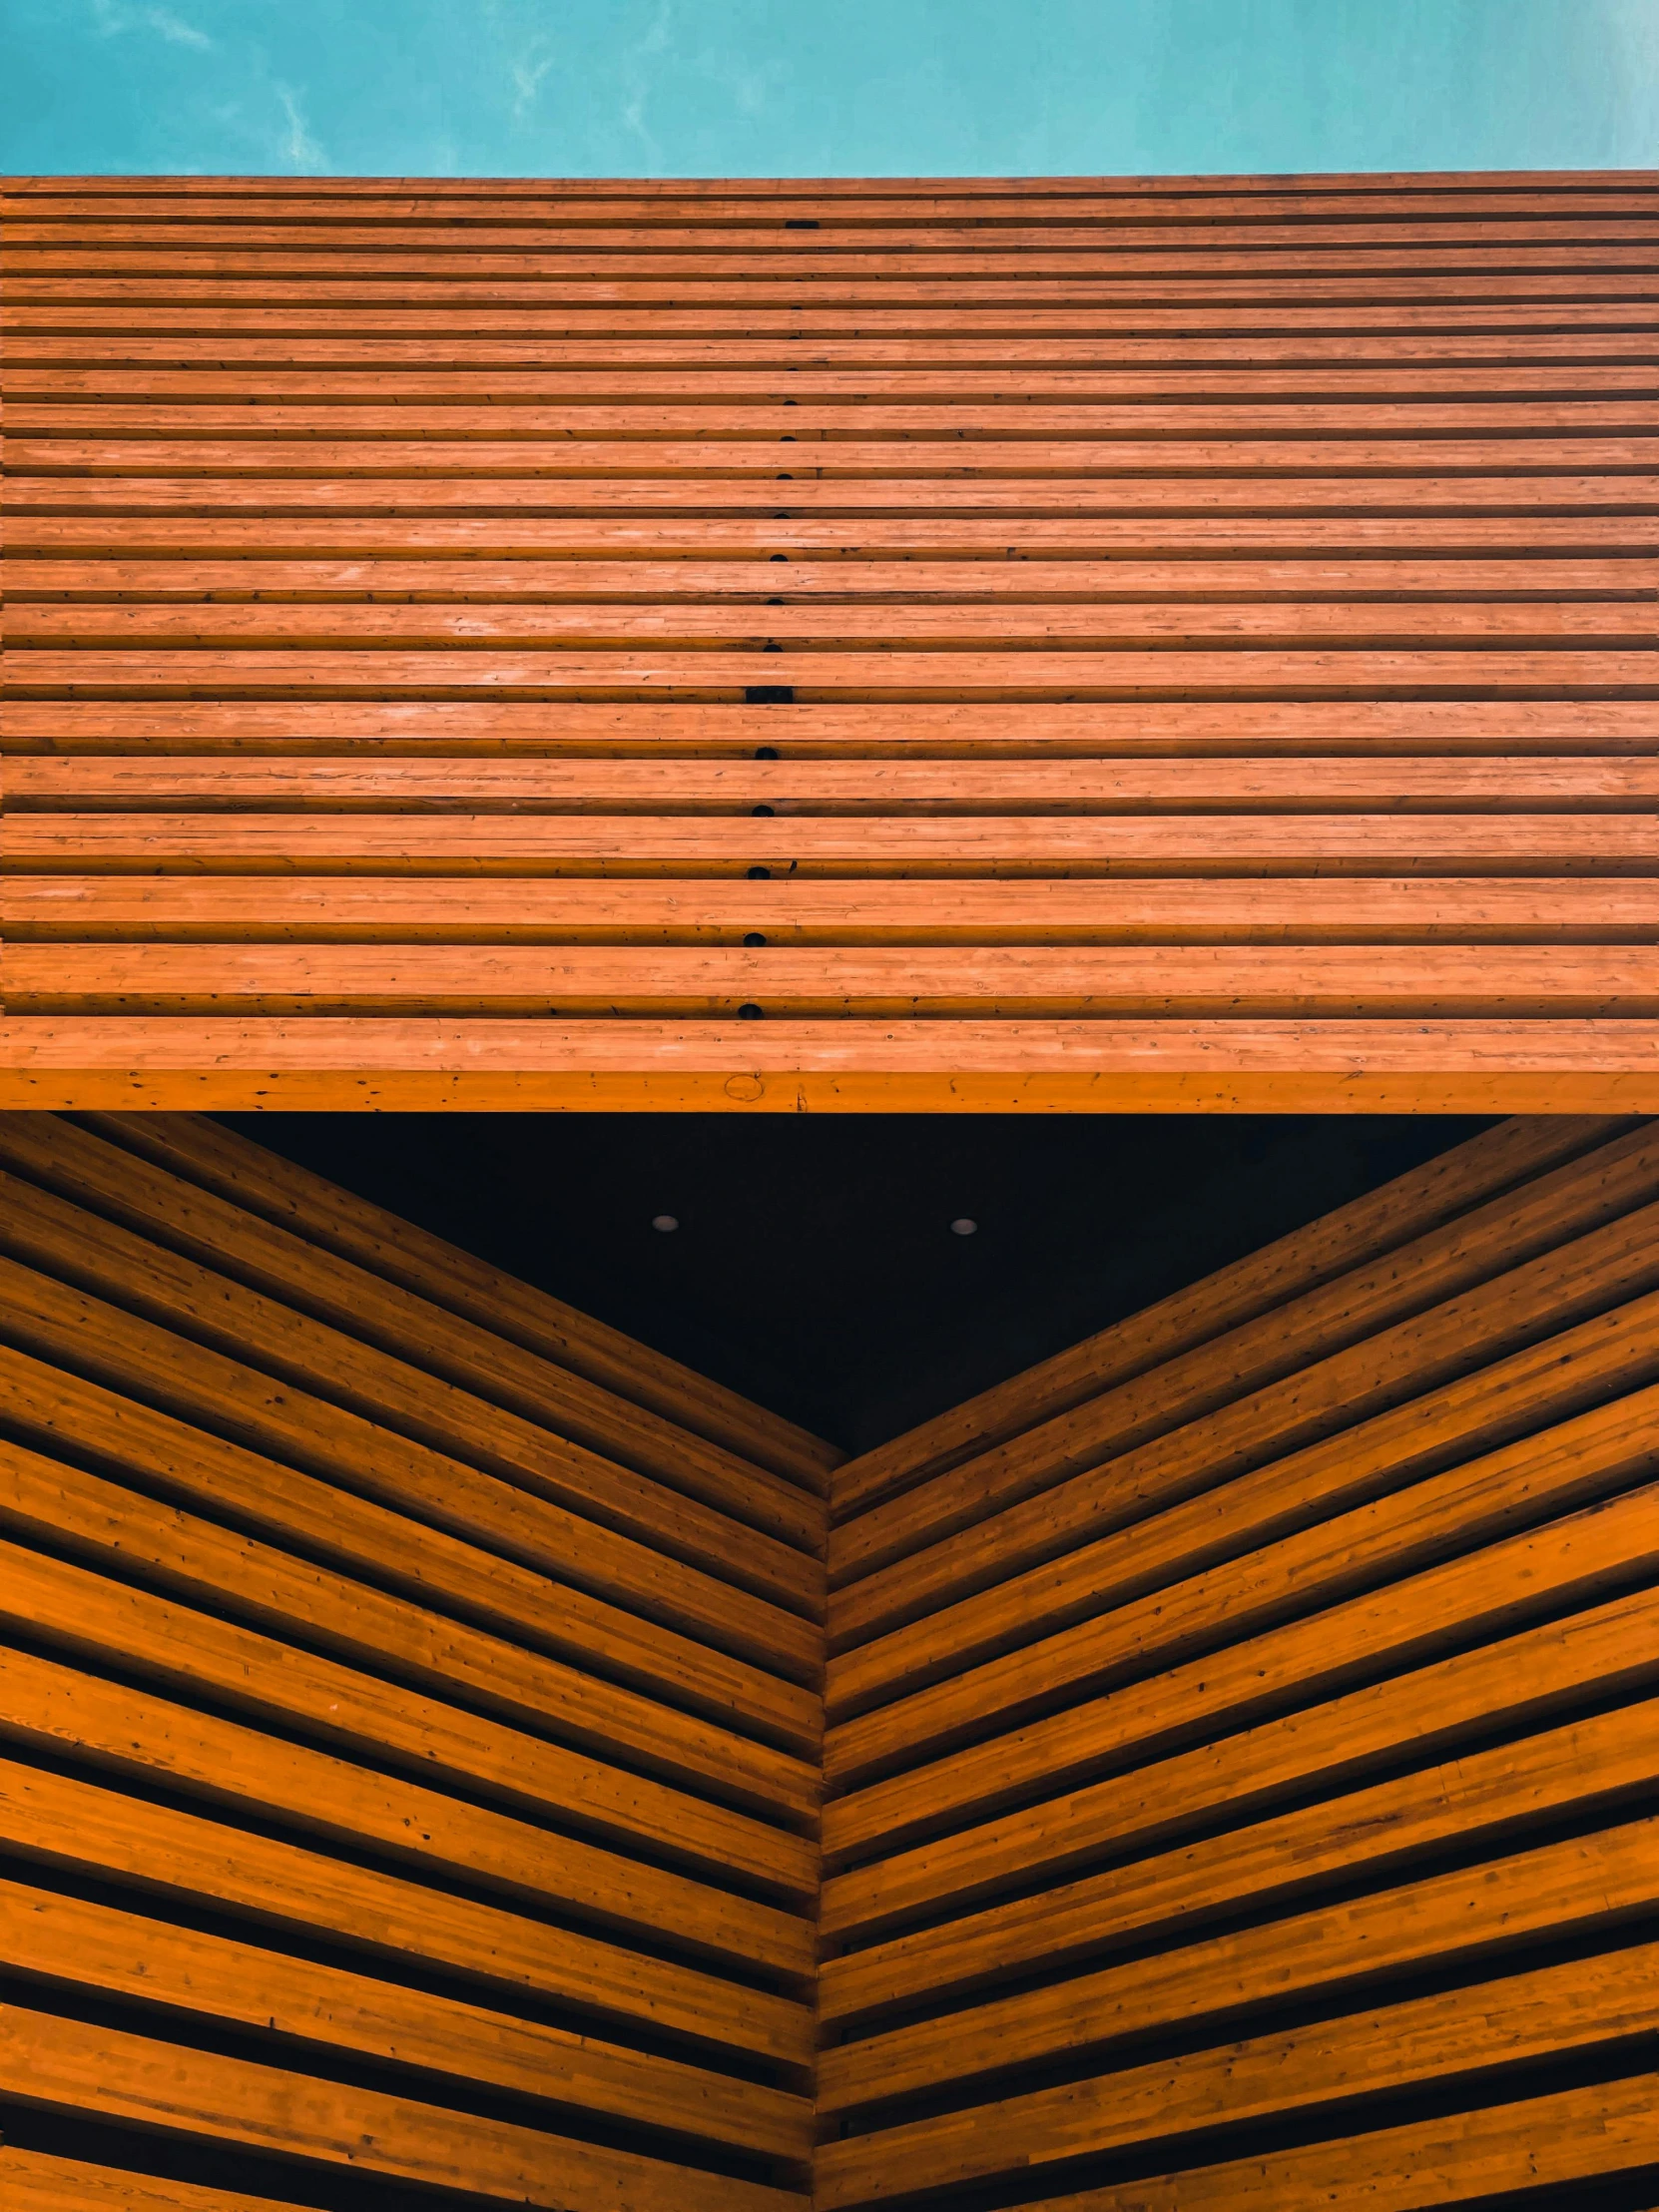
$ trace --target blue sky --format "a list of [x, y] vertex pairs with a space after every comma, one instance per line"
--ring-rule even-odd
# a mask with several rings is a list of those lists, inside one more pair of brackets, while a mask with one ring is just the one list
[[1, 0], [0, 161], [9, 171], [548, 175], [1114, 174], [1395, 169], [1659, 166], [1659, 0]]

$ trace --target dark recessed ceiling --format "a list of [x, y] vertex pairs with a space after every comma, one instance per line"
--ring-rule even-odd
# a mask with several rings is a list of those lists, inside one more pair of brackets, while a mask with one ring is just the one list
[[[1461, 1141], [1488, 1122], [1434, 1117], [638, 1116], [227, 1115], [244, 1133], [856, 1450], [875, 1443]], [[652, 1228], [661, 1213], [679, 1219], [673, 1235]], [[971, 1237], [950, 1231], [963, 1216], [979, 1225]]]

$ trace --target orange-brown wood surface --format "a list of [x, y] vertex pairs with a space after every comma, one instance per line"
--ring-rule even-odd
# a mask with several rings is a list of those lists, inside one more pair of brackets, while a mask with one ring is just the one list
[[830, 1446], [208, 1122], [0, 1116], [7, 1233], [0, 1326], [0, 2037], [7, 2054], [0, 2133], [96, 2121], [88, 2179], [55, 2155], [25, 2156], [7, 2204], [192, 2202], [196, 2184], [147, 2178], [145, 2136], [217, 2163], [229, 2206], [278, 2158], [304, 2198], [337, 2166], [480, 2200], [660, 2212], [805, 2205], [812, 2156], [826, 1494]]
[[1659, 1802], [1659, 1302], [1653, 1275], [1653, 1124], [1546, 1118], [1498, 1124], [1437, 1160], [837, 1471], [832, 1475], [816, 2203], [829, 2210], [923, 2204], [1078, 2212], [1376, 2202], [1420, 2212], [1530, 2186], [1567, 2205], [1597, 2177], [1649, 2168]]
[[1654, 719], [1659, 710], [1659, 185], [1647, 172], [1401, 178], [637, 183], [28, 178], [6, 197], [7, 738], [0, 912], [0, 1106], [62, 1108], [1656, 1112], [1659, 1104]]

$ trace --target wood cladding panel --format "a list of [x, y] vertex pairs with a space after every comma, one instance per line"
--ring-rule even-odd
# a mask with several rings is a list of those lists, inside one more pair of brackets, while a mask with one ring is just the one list
[[[374, 2202], [387, 2188], [560, 2207], [1105, 2207], [1314, 2204], [1357, 2186], [1418, 2212], [1527, 2182], [1566, 2194], [1652, 2169], [1648, 2066], [1659, 2021], [1659, 1291], [1652, 1282], [1653, 1126], [1627, 1117], [1513, 1120], [855, 1462], [202, 1118], [16, 1116], [0, 1134], [6, 1319], [0, 1331], [0, 2031], [14, 2055], [4, 2170], [26, 2206]], [[791, 1557], [796, 1608], [759, 1594]]]
[[473, 2201], [674, 2208], [804, 2204], [812, 2145], [825, 1484], [830, 1448], [210, 1124], [13, 1116], [3, 1130], [9, 1243], [0, 1381], [0, 1923], [10, 2142], [22, 2138], [26, 2189], [75, 2201], [67, 2128], [96, 2164], [81, 2201], [147, 2202], [153, 2155], [256, 2187], [275, 2157], [305, 2196], [340, 2168]]
[[8, 741], [0, 1104], [95, 1111], [253, 1106], [515, 1109], [1650, 1112], [1659, 1107], [1659, 989], [1649, 971], [1656, 794], [1659, 188], [1646, 172], [1522, 178], [618, 183], [21, 179], [7, 196]]
[[1422, 2209], [1542, 2184], [1560, 2196], [1648, 2168], [1659, 1797], [1659, 1489], [1653, 1443], [1659, 1313], [1638, 1253], [1650, 1249], [1649, 1125], [1536, 1120], [1498, 1125], [1435, 1162], [835, 1473], [830, 1557], [817, 2204], [837, 2209], [944, 2202], [1062, 2212], [1372, 2200]]

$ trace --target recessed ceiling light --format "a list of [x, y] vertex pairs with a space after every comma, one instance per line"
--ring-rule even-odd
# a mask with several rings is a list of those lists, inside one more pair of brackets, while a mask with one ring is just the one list
[[679, 1219], [671, 1214], [663, 1213], [652, 1218], [651, 1226], [661, 1234], [675, 1233], [680, 1227]]
[[976, 1233], [978, 1225], [974, 1219], [967, 1217], [958, 1217], [949, 1224], [952, 1235], [960, 1237], [969, 1237]]

